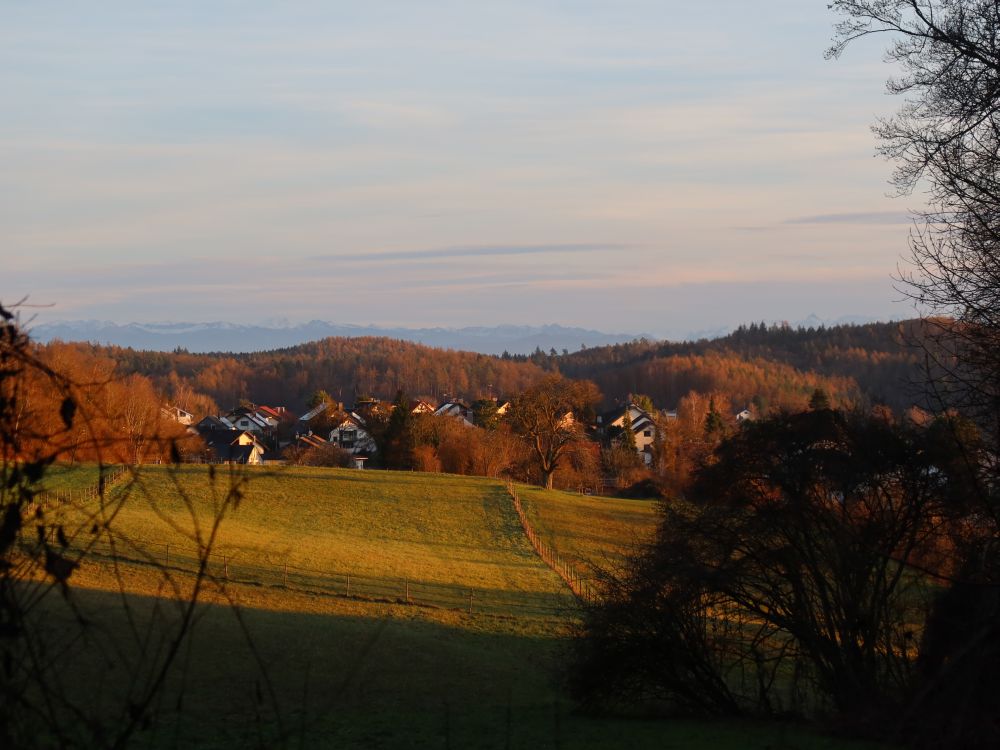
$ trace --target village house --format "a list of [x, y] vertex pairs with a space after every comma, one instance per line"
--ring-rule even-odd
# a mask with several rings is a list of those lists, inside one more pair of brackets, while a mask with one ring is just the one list
[[168, 405], [161, 408], [161, 413], [164, 418], [173, 420], [182, 425], [187, 426], [193, 425], [194, 419], [193, 414], [176, 406]]
[[370, 397], [361, 397], [356, 400], [353, 409], [349, 412], [365, 422], [373, 420], [387, 419], [395, 408], [393, 404]]
[[286, 408], [282, 406], [274, 407], [263, 405], [259, 405], [255, 408], [258, 414], [268, 419], [269, 422], [273, 421], [275, 427], [288, 413]]
[[302, 448], [320, 448], [330, 444], [328, 441], [319, 436], [311, 433], [296, 435], [295, 442], [295, 446]]
[[434, 416], [449, 417], [463, 420], [464, 423], [471, 427], [474, 424], [473, 411], [466, 403], [456, 400], [449, 400], [441, 404], [434, 412]]
[[208, 461], [215, 463], [257, 465], [262, 465], [266, 459], [267, 448], [258, 439], [255, 435], [247, 431], [233, 429], [229, 430], [210, 430], [200, 433], [205, 443], [209, 453]]
[[200, 434], [213, 431], [228, 431], [236, 428], [227, 418], [210, 415], [204, 418], [195, 425], [196, 431]]
[[624, 406], [606, 413], [598, 417], [598, 427], [607, 442], [617, 442], [621, 440], [623, 432], [628, 426], [633, 434], [636, 449], [643, 457], [643, 461], [649, 466], [652, 462], [652, 446], [656, 439], [657, 431], [656, 420], [651, 414], [633, 403], [629, 402]]
[[338, 417], [335, 421], [336, 423], [329, 435], [329, 442], [355, 455], [376, 453], [377, 449], [376, 443], [367, 430], [365, 420], [358, 414], [352, 412]]
[[436, 410], [434, 406], [421, 399], [411, 403], [411, 413], [416, 415], [419, 414], [434, 414]]
[[313, 431], [312, 427], [314, 422], [318, 417], [326, 412], [330, 405], [328, 402], [324, 401], [311, 409], [297, 419], [294, 432], [297, 435], [311, 434]]
[[227, 414], [226, 419], [238, 429], [260, 434], [270, 434], [277, 428], [278, 420], [261, 413], [256, 408], [238, 407]]

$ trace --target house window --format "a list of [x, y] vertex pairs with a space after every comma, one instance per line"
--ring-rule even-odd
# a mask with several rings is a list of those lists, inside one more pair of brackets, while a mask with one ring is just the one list
[[652, 437], [652, 431], [650, 430], [645, 430], [643, 434], [646, 437]]

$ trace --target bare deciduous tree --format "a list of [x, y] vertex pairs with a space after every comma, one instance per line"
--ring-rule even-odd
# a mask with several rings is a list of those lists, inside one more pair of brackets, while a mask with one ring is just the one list
[[952, 431], [953, 443], [964, 449], [965, 461], [976, 480], [966, 486], [962, 503], [966, 527], [981, 543], [964, 545], [964, 559], [950, 589], [941, 596], [926, 628], [921, 685], [907, 711], [911, 742], [938, 747], [995, 746], [1000, 739], [1000, 692], [994, 675], [1000, 666], [1000, 485], [1000, 276], [1000, 5], [994, 0], [835, 0], [830, 7], [843, 14], [831, 55], [839, 55], [853, 41], [870, 34], [888, 34], [893, 38], [886, 57], [901, 67], [903, 75], [888, 82], [889, 92], [907, 97], [896, 115], [876, 124], [882, 153], [896, 163], [894, 182], [900, 193], [926, 187], [928, 206], [919, 213], [910, 237], [911, 266], [901, 274], [904, 290], [932, 316], [925, 321], [928, 394], [941, 411], [956, 409], [975, 420], [988, 438], [989, 451], [972, 450], [960, 431]]
[[989, 0], [836, 0], [830, 7], [843, 15], [830, 56], [838, 56], [854, 40], [877, 33], [893, 37], [886, 57], [900, 67], [903, 74], [888, 81], [888, 92], [906, 97], [897, 114], [875, 124], [881, 153], [896, 163], [893, 181], [900, 194], [919, 187], [926, 189], [929, 205], [919, 212], [910, 238], [911, 264], [901, 275], [904, 291], [933, 316], [927, 322], [932, 395], [942, 407], [957, 407], [972, 415], [995, 441], [1000, 441], [1000, 32], [1000, 5]]
[[595, 385], [588, 381], [572, 381], [557, 375], [552, 375], [526, 390], [513, 401], [509, 413], [509, 420], [515, 431], [525, 436], [530, 446], [536, 464], [542, 476], [542, 484], [548, 489], [552, 489], [554, 473], [570, 447], [583, 438], [583, 423], [601, 397]]

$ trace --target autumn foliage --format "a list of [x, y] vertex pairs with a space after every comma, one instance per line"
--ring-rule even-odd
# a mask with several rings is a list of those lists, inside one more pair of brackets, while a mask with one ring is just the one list
[[[171, 460], [188, 451], [195, 452], [199, 445], [184, 427], [163, 413], [162, 408], [167, 401], [146, 376], [122, 371], [115, 361], [89, 346], [56, 343], [32, 348], [39, 366], [25, 370], [17, 385], [22, 394], [19, 403], [18, 424], [25, 427], [19, 458], [30, 460], [38, 456], [56, 456], [59, 460], [133, 464]], [[73, 403], [72, 425], [68, 428], [62, 423], [67, 416], [61, 404]], [[48, 372], [57, 373], [65, 388], [55, 388]]]

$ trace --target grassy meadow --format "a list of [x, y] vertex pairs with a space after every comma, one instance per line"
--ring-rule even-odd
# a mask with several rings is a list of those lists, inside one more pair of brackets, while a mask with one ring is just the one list
[[76, 493], [86, 490], [96, 485], [99, 475], [99, 470], [96, 464], [63, 464], [57, 463], [47, 468], [40, 486], [42, 492]]
[[585, 570], [591, 565], [602, 566], [613, 565], [621, 559], [622, 555], [650, 541], [655, 531], [658, 518], [656, 501], [590, 496], [580, 494], [520, 485], [517, 489], [525, 511], [534, 529], [547, 544], [580, 569]]
[[[242, 584], [218, 580], [208, 586], [193, 633], [168, 681], [153, 724], [138, 736], [138, 747], [454, 748], [842, 748], [860, 746], [819, 736], [792, 726], [589, 718], [575, 713], [560, 680], [577, 614], [569, 605], [557, 616], [529, 617], [358, 599], [274, 585]], [[231, 486], [239, 487], [243, 498], [219, 528], [218, 549], [263, 563], [289, 559], [314, 569], [354, 569], [370, 575], [504, 591], [513, 599], [543, 596], [570, 599], [563, 582], [537, 559], [521, 531], [508, 496], [499, 483], [477, 478], [388, 472], [291, 468], [217, 473], [214, 485], [205, 467], [143, 467], [134, 483], [119, 484], [111, 493], [115, 529], [145, 543], [187, 545], [196, 526], [203, 530]], [[179, 570], [138, 564], [113, 568], [96, 558], [75, 572], [71, 610], [59, 596], [49, 598], [56, 619], [84, 614], [97, 633], [115, 642], [116, 662], [126, 653], [137, 664], [148, 658], [151, 631], [169, 635], [177, 604], [163, 580], [166, 574], [182, 589], [190, 578]], [[533, 524], [563, 553], [582, 561], [619, 554], [622, 547], [650, 532], [655, 519], [653, 504], [522, 490]], [[115, 704], [116, 683], [108, 678], [107, 662], [92, 651], [79, 655], [69, 685], [98, 713]], [[77, 478], [68, 472], [51, 476], [52, 485]]]

